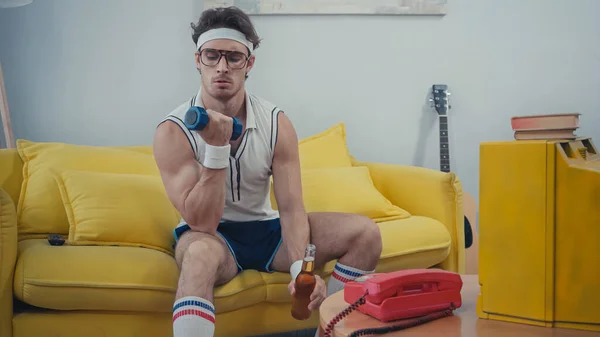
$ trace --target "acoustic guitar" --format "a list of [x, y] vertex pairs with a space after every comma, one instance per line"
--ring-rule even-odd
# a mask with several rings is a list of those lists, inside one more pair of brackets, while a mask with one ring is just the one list
[[[449, 97], [451, 94], [448, 90], [448, 86], [444, 84], [433, 84], [431, 92], [432, 96], [431, 101], [439, 117], [439, 134], [440, 168], [442, 172], [451, 172], [450, 161], [449, 134], [448, 131], [448, 112], [451, 108]], [[463, 191], [464, 230], [465, 235], [466, 263], [467, 274], [477, 273], [478, 259], [478, 240], [474, 224], [476, 223], [476, 204], [474, 198], [469, 194]]]

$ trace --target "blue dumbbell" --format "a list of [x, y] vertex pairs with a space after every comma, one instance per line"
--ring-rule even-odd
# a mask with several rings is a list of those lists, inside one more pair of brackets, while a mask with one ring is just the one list
[[[209, 118], [208, 114], [204, 108], [196, 106], [191, 106], [188, 110], [185, 115], [184, 119], [184, 123], [188, 129], [192, 130], [196, 130], [201, 131], [209, 122]], [[233, 120], [233, 130], [231, 140], [235, 140], [239, 138], [242, 134], [243, 126], [241, 122], [236, 118], [232, 118]]]

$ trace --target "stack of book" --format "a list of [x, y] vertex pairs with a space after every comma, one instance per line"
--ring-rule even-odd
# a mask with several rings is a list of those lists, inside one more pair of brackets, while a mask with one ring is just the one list
[[539, 115], [517, 116], [511, 118], [511, 125], [514, 132], [514, 138], [517, 140], [545, 140], [568, 139], [577, 139], [575, 132], [580, 127], [579, 119], [580, 113], [567, 113], [565, 114], [553, 114]]

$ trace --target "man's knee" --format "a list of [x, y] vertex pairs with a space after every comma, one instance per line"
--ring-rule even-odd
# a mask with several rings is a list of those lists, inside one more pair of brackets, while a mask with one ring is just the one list
[[189, 271], [184, 269], [200, 270], [204, 270], [204, 272], [216, 272], [223, 259], [222, 248], [216, 237], [201, 233], [190, 233], [192, 232], [184, 234], [181, 238], [176, 249], [176, 257], [179, 267], [183, 271], [187, 272]]
[[183, 264], [183, 268], [190, 265], [194, 268], [198, 267], [202, 270], [209, 271], [216, 271], [223, 259], [220, 253], [221, 248], [219, 244], [211, 240], [198, 240], [200, 241], [195, 241], [190, 244], [184, 255]]
[[382, 241], [380, 229], [378, 225], [371, 219], [362, 215], [359, 220], [357, 220], [361, 222], [362, 228], [359, 241], [359, 246], [366, 248], [371, 252], [379, 256], [382, 250]]

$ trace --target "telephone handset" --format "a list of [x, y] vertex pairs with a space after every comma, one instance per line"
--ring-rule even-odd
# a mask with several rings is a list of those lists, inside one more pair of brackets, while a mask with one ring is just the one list
[[325, 332], [325, 337], [330, 336], [333, 326], [349, 313], [356, 309], [363, 313], [375, 318], [382, 322], [388, 322], [403, 319], [414, 319], [398, 325], [385, 328], [357, 330], [357, 336], [366, 333], [382, 333], [399, 330], [428, 322], [432, 320], [447, 316], [462, 305], [461, 291], [463, 282], [459, 274], [438, 269], [411, 269], [392, 272], [366, 275], [348, 283], [344, 286], [344, 300], [351, 305], [330, 322]]

